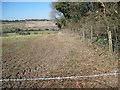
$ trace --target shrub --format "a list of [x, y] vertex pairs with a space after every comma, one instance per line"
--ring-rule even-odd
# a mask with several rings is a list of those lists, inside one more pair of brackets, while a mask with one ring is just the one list
[[97, 41], [96, 39], [95, 43], [100, 46], [105, 46], [103, 47], [108, 46], [108, 40], [104, 37], [100, 36], [102, 37], [97, 37]]
[[24, 32], [22, 31], [17, 33], [20, 35], [30, 35], [32, 33], [28, 32]]
[[49, 31], [49, 29], [47, 28], [44, 30]]
[[38, 34], [38, 32], [34, 32], [34, 34]]
[[30, 35], [31, 33], [30, 32], [26, 32], [26, 35]]

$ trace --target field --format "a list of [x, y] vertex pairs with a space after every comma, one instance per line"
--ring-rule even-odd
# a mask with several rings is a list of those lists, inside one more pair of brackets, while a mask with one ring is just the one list
[[25, 29], [25, 22], [3, 22], [2, 27], [2, 32], [12, 32], [13, 30], [13, 33], [16, 29], [17, 28]]
[[[2, 32], [7, 33], [13, 33], [18, 29], [20, 29], [24, 31], [24, 30], [29, 31], [29, 30], [32, 31], [30, 30], [34, 31], [38, 30], [37, 31], [52, 30], [57, 30], [58, 29], [54, 24], [53, 22], [51, 25], [51, 22], [47, 22], [47, 23], [43, 21], [39, 22], [41, 21], [28, 21], [24, 22], [26, 21], [23, 21], [19, 22], [3, 22], [2, 25]], [[40, 24], [44, 23], [43, 24], [43, 25]], [[33, 22], [35, 23], [30, 23]]]
[[[5, 79], [10, 79], [35, 78], [45, 78], [73, 76], [92, 75], [98, 74], [113, 73], [117, 73], [118, 71], [118, 65], [117, 56], [115, 53], [111, 54], [108, 53], [107, 50], [96, 45], [93, 45], [89, 42], [83, 42], [80, 38], [71, 36], [67, 34], [64, 34], [60, 32], [56, 33], [52, 32], [41, 31], [43, 32], [38, 32], [39, 34], [22, 35], [12, 34], [7, 35], [9, 36], [2, 37], [2, 42], [3, 56], [2, 63], [3, 61], [2, 68], [2, 78]], [[45, 88], [43, 87], [52, 88], [103, 88], [113, 88], [118, 86], [118, 76], [103, 76], [101, 77], [88, 77], [76, 79], [51, 80], [45, 81], [36, 81], [38, 80], [30, 81], [23, 81], [17, 82], [13, 81], [3, 82], [3, 87], [6, 88]]]

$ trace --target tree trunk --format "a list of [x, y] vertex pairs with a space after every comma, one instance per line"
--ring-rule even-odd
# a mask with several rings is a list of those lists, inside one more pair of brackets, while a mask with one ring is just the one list
[[[112, 53], [113, 51], [113, 47], [112, 38], [112, 34], [110, 30], [108, 30], [108, 34], [109, 44], [109, 52]], [[108, 25], [108, 27], [109, 27], [109, 26]]]

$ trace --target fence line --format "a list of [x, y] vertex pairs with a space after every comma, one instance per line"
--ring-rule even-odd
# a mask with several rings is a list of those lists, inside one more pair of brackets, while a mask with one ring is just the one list
[[24, 79], [26, 78], [22, 79], [0, 79], [0, 81], [22, 81], [35, 80], [53, 80], [66, 79], [71, 79], [85, 77], [97, 77], [102, 76], [115, 75], [119, 75], [120, 73], [110, 73], [108, 74], [101, 74], [93, 75], [89, 75], [85, 76], [87, 75], [83, 76], [76, 76], [66, 77], [62, 77], [48, 78], [30, 78], [32, 79], [28, 78], [30, 79]]

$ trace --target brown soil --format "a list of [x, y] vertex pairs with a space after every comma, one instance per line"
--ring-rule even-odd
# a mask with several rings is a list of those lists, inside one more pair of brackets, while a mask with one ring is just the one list
[[[26, 78], [41, 78], [46, 77], [44, 78], [51, 77], [58, 77], [75, 76], [88, 75], [101, 74], [110, 73], [114, 73], [118, 72], [117, 65], [118, 67], [118, 61], [114, 59], [116, 59], [116, 55], [114, 54], [109, 54], [103, 49], [99, 47], [86, 42], [82, 42], [76, 37], [72, 37], [68, 35], [60, 33], [56, 34], [49, 34], [43, 35], [39, 37], [36, 39], [30, 41], [29, 44], [20, 50], [14, 53], [8, 54], [3, 56], [3, 77], [4, 79], [11, 78], [19, 78], [17, 79]], [[46, 87], [51, 88], [49, 87], [60, 88], [110, 88], [117, 87], [118, 85], [118, 76], [103, 76], [101, 77], [86, 78], [72, 79], [57, 80], [39, 81], [30, 81], [10, 82], [3, 82], [3, 87], [8, 88], [42, 88]]]

